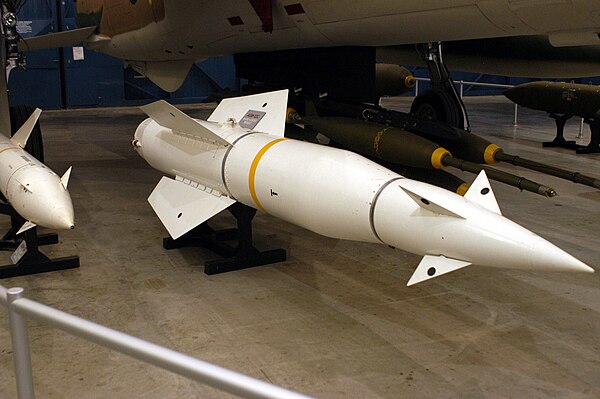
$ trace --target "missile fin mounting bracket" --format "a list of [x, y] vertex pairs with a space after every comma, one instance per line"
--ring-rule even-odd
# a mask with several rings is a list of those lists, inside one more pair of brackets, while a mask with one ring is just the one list
[[161, 126], [171, 129], [175, 133], [213, 144], [226, 147], [230, 145], [230, 143], [197, 121], [187, 115], [175, 107], [163, 100], [162, 100], [140, 107], [148, 116]]
[[471, 265], [472, 263], [445, 257], [442, 255], [439, 256], [425, 255], [408, 282], [407, 287], [448, 273], [465, 267]]
[[484, 170], [482, 170], [465, 194], [464, 197], [470, 201], [475, 203], [487, 209], [500, 215], [502, 214], [486, 174]]

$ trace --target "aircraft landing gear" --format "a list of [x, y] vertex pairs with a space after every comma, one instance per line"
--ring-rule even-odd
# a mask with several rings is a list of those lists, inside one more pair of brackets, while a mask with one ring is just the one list
[[416, 97], [411, 107], [411, 114], [421, 118], [437, 120], [448, 124], [454, 127], [466, 130], [470, 130], [467, 113], [463, 102], [458, 94], [442, 57], [442, 46], [440, 42], [426, 44], [418, 48], [425, 60], [430, 73], [431, 87], [433, 88]]

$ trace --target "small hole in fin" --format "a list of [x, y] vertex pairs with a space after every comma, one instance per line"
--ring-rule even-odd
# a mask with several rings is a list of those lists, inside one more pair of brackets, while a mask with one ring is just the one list
[[487, 188], [484, 188], [479, 192], [483, 195], [485, 195], [489, 193], [490, 191], [490, 189], [486, 187]]
[[262, 106], [264, 109], [267, 105], [267, 103], [264, 103]]
[[423, 198], [421, 198], [421, 202], [425, 204], [426, 205], [430, 205], [430, 203], [427, 199]]
[[177, 218], [181, 218], [182, 217], [182, 213], [179, 213], [177, 217]]
[[430, 267], [432, 268], [429, 268], [427, 272], [428, 276], [432, 277], [433, 276], [435, 275], [437, 271], [436, 270], [434, 267]]

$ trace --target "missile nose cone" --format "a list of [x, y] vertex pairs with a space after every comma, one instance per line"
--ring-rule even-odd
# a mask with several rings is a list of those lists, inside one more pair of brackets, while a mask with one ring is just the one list
[[540, 238], [534, 245], [534, 249], [532, 258], [532, 262], [535, 268], [551, 271], [572, 272], [577, 272], [594, 273], [595, 270], [578, 259], [576, 258], [545, 240]]
[[57, 229], [64, 230], [74, 229], [75, 225], [74, 220], [74, 212], [72, 207], [61, 207], [54, 210], [51, 215], [51, 219], [52, 227]]

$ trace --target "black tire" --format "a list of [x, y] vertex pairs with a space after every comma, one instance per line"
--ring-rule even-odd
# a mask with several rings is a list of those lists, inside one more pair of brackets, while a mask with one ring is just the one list
[[458, 128], [464, 128], [464, 122], [462, 119], [461, 114], [448, 94], [441, 91], [433, 90], [429, 90], [415, 98], [411, 107], [411, 114], [423, 119], [436, 120]]
[[[39, 121], [35, 126], [27, 142], [25, 149], [27, 152], [43, 163], [44, 161], [43, 141]], [[34, 108], [26, 105], [20, 105], [18, 106], [10, 107], [10, 111], [11, 129], [12, 129], [11, 136], [18, 130], [34, 111]]]

